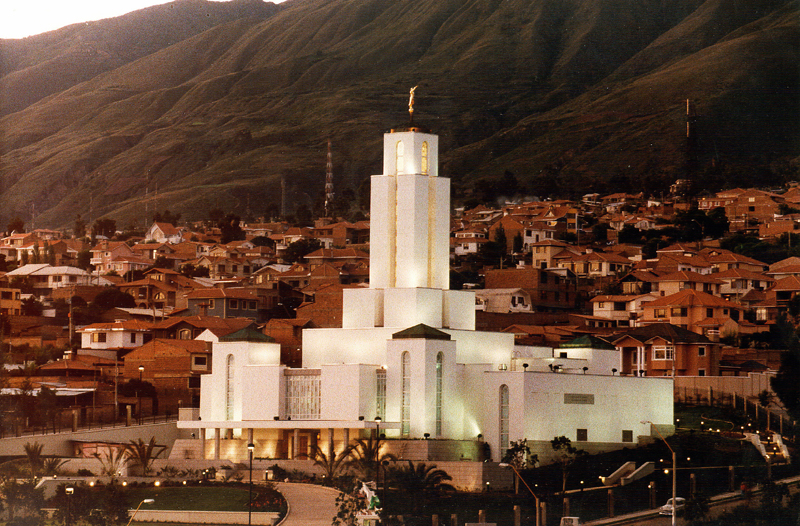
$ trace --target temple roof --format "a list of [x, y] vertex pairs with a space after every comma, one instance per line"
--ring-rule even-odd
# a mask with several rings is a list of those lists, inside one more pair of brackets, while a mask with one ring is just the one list
[[398, 332], [392, 335], [392, 339], [421, 339], [446, 340], [450, 340], [451, 336], [444, 332], [424, 324], [420, 324]]

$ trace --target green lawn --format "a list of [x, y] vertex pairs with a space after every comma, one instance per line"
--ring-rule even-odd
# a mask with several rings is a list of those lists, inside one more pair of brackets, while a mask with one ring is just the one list
[[247, 511], [248, 497], [248, 491], [246, 487], [209, 486], [205, 487], [200, 486], [178, 487], [160, 487], [134, 488], [129, 491], [131, 508], [134, 509], [143, 499], [155, 499], [153, 504], [143, 504], [141, 509], [179, 510], [220, 511]]

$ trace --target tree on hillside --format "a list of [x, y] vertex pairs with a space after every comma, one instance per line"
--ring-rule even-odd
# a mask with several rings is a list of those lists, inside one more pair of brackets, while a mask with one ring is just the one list
[[784, 407], [794, 420], [800, 419], [800, 384], [797, 380], [800, 376], [800, 344], [795, 340], [791, 346], [781, 354], [781, 365], [778, 373], [769, 381], [772, 389], [778, 397]]
[[303, 257], [323, 247], [321, 243], [317, 238], [302, 238], [290, 244], [287, 248], [284, 253], [283, 259], [288, 262], [293, 263], [302, 262]]
[[7, 232], [9, 235], [14, 232], [19, 233], [25, 233], [24, 224], [25, 224], [23, 220], [17, 216], [7, 225]]
[[161, 223], [169, 223], [176, 227], [181, 217], [181, 213], [174, 214], [169, 211], [170, 210], [166, 210], [162, 213], [156, 212], [154, 215], [154, 222]]
[[82, 219], [81, 214], [77, 214], [73, 227], [73, 235], [76, 239], [81, 238], [85, 236], [87, 226], [86, 221]]
[[116, 224], [115, 220], [107, 218], [100, 218], [93, 223], [92, 230], [92, 238], [101, 235], [107, 238], [113, 237], [116, 232]]
[[221, 242], [224, 244], [237, 240], [242, 240], [246, 238], [245, 233], [240, 226], [241, 219], [238, 215], [228, 214], [217, 222], [217, 226], [221, 232]]
[[104, 311], [115, 307], [126, 308], [131, 308], [136, 306], [135, 299], [130, 295], [125, 293], [114, 287], [108, 287], [98, 294], [90, 304], [90, 308]]

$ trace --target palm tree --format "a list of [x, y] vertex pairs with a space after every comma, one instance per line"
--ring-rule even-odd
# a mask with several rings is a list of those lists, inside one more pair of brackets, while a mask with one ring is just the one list
[[454, 491], [454, 487], [445, 481], [452, 481], [452, 477], [443, 470], [437, 468], [435, 464], [419, 463], [415, 465], [409, 460], [407, 465], [393, 470], [391, 477], [393, 482], [399, 490], [408, 493], [412, 504], [412, 508], [415, 514], [419, 512], [424, 498], [437, 495], [443, 491]]
[[40, 475], [44, 468], [44, 458], [42, 454], [43, 444], [39, 444], [37, 441], [32, 444], [27, 442], [24, 446], [24, 450], [26, 455], [31, 478], [34, 479]]
[[384, 445], [384, 441], [380, 438], [376, 438], [371, 435], [366, 439], [357, 439], [344, 450], [349, 458], [346, 464], [357, 472], [366, 480], [375, 480], [377, 473], [377, 466], [384, 461], [395, 461], [397, 457], [388, 453], [381, 454], [380, 452]]
[[117, 476], [124, 467], [130, 462], [131, 458], [127, 449], [110, 448], [102, 457], [99, 453], [94, 453], [93, 456], [101, 462], [101, 473], [113, 478]]
[[147, 444], [142, 439], [132, 440], [127, 444], [125, 448], [132, 460], [142, 468], [142, 474], [146, 476], [150, 473], [152, 462], [168, 448], [162, 445], [157, 445], [153, 436]]
[[60, 468], [68, 461], [55, 457], [49, 457], [44, 460], [43, 467], [43, 472], [44, 476], [51, 476], [58, 475], [60, 471]]
[[343, 469], [347, 467], [347, 463], [350, 453], [349, 448], [346, 448], [338, 455], [334, 453], [330, 455], [326, 454], [316, 443], [313, 447], [312, 456], [315, 465], [323, 469], [327, 481], [332, 484], [334, 480]]

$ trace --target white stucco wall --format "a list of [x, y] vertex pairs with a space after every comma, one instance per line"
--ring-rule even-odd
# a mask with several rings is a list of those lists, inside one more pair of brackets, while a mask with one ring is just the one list
[[344, 420], [357, 421], [359, 416], [363, 416], [365, 420], [374, 420], [376, 413], [376, 371], [380, 366], [373, 364], [334, 364], [321, 366], [321, 420]]
[[456, 343], [450, 340], [400, 339], [388, 341], [387, 364], [387, 382], [386, 413], [388, 421], [398, 422], [402, 420], [401, 408], [402, 400], [402, 353], [409, 352], [411, 385], [409, 390], [410, 402], [409, 438], [421, 438], [428, 432], [430, 437], [437, 438], [436, 429], [436, 357], [441, 352], [443, 357], [442, 378], [442, 437], [461, 439], [453, 434], [460, 428], [460, 417], [461, 406], [458, 400], [460, 388], [458, 383], [459, 373], [455, 360], [456, 350]]
[[383, 312], [384, 294], [383, 289], [370, 288], [368, 289], [343, 289], [342, 328], [365, 328], [378, 327], [384, 324]]
[[285, 419], [285, 392], [286, 394], [284, 371], [286, 367], [282, 365], [262, 365], [245, 366], [243, 371], [242, 420], [271, 420], [275, 416]]
[[475, 330], [475, 293], [470, 291], [444, 290], [443, 299], [443, 315], [442, 326], [452, 329], [464, 330], [471, 331]]
[[[471, 411], [484, 416], [484, 435], [495, 453], [499, 451], [499, 394], [501, 384], [509, 386], [510, 428], [510, 440], [548, 441], [557, 436], [565, 436], [573, 442], [577, 442], [577, 429], [587, 429], [588, 442], [616, 443], [633, 446], [638, 435], [649, 435], [649, 426], [640, 422], [648, 419], [656, 425], [673, 425], [673, 382], [671, 378], [649, 378], [528, 372], [488, 371], [483, 376], [483, 390], [486, 396], [485, 411], [475, 408]], [[593, 403], [565, 403], [565, 394], [593, 395]], [[632, 443], [622, 443], [622, 430], [632, 430], [634, 439]]]
[[431, 327], [442, 328], [443, 294], [442, 289], [420, 288], [393, 288], [385, 290], [384, 303], [384, 321], [386, 326], [391, 327], [408, 328], [423, 323]]

